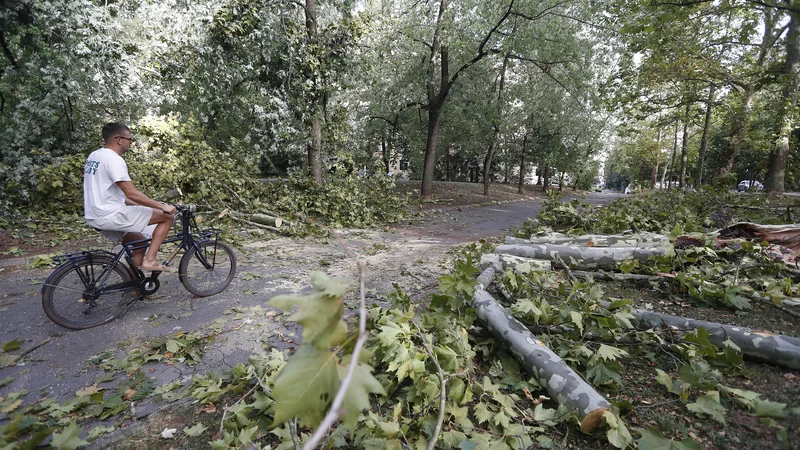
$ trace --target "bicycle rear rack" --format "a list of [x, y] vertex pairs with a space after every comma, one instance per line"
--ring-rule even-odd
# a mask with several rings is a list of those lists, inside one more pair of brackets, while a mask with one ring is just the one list
[[87, 250], [85, 251], [77, 252], [66, 254], [59, 255], [52, 258], [53, 264], [56, 265], [61, 265], [67, 262], [73, 262], [79, 259], [95, 256], [104, 256], [109, 257], [113, 259], [117, 256], [115, 253], [110, 252], [106, 250]]

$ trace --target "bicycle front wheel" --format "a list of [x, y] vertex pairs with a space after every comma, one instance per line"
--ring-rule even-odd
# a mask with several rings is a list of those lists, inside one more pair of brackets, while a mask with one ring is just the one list
[[179, 267], [179, 279], [188, 291], [195, 295], [202, 297], [214, 295], [224, 290], [230, 283], [235, 275], [236, 269], [236, 258], [231, 248], [227, 245], [218, 241], [208, 241], [188, 250], [181, 259]]
[[109, 322], [125, 313], [133, 297], [132, 290], [97, 294], [95, 288], [106, 268], [113, 267], [103, 285], [110, 285], [130, 281], [132, 278], [126, 266], [119, 264], [113, 265], [115, 260], [107, 257], [93, 256], [57, 268], [44, 287], [42, 300], [44, 311], [51, 320], [62, 327], [79, 330], [98, 326]]

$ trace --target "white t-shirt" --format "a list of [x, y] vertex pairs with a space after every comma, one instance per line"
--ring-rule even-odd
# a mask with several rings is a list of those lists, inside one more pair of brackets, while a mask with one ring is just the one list
[[87, 159], [84, 171], [84, 210], [86, 222], [92, 222], [105, 219], [121, 211], [125, 206], [125, 195], [115, 182], [122, 181], [130, 181], [127, 165], [123, 158], [114, 151], [107, 148], [101, 148], [91, 153]]

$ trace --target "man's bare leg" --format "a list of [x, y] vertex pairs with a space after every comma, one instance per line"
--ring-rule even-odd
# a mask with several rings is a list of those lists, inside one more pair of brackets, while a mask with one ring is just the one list
[[157, 209], [153, 209], [153, 213], [149, 225], [157, 224], [152, 236], [150, 245], [142, 263], [142, 268], [146, 268], [153, 267], [158, 265], [157, 256], [159, 248], [164, 241], [174, 221], [174, 216]]
[[[133, 255], [132, 260], [137, 267], [141, 265], [146, 252], [146, 248], [142, 248], [132, 251]], [[126, 233], [123, 237], [122, 242], [126, 243], [138, 240], [142, 240], [146, 239], [145, 236], [139, 233]]]

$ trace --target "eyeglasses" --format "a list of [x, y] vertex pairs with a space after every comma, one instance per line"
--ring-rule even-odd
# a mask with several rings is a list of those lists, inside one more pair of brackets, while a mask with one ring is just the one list
[[126, 139], [130, 141], [132, 143], [136, 142], [136, 140], [135, 138], [131, 138], [122, 136], [115, 136], [116, 139]]

